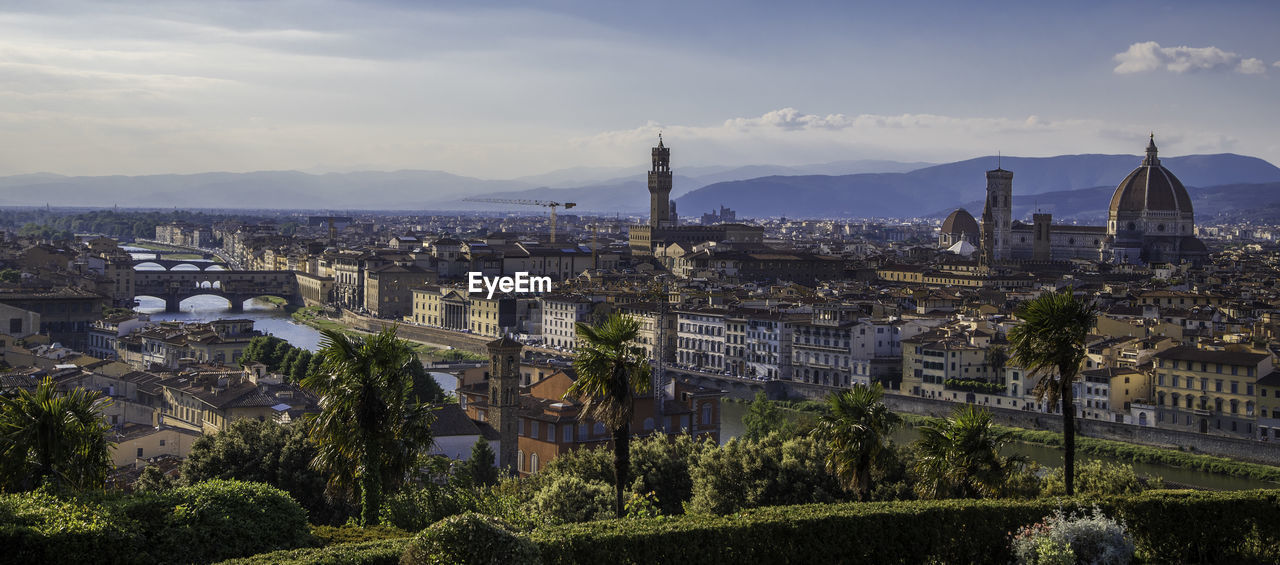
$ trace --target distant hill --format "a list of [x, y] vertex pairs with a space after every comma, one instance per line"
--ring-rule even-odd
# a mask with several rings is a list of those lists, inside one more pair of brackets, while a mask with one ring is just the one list
[[[747, 217], [853, 217], [920, 216], [979, 203], [975, 216], [981, 212], [980, 202], [985, 198], [985, 171], [996, 166], [997, 158], [993, 156], [934, 166], [905, 173], [858, 174], [835, 176], [776, 176], [712, 184], [689, 193], [677, 199], [679, 210], [686, 213], [725, 204]], [[1003, 157], [1001, 167], [1014, 172], [1015, 206], [1033, 205], [1040, 194], [1099, 187], [1114, 187], [1142, 161], [1140, 157], [1124, 155], [1072, 155], [1044, 158]], [[1219, 154], [1164, 158], [1162, 162], [1188, 186], [1217, 186], [1231, 184], [1280, 182], [1280, 169], [1262, 159], [1232, 154]], [[1096, 206], [1105, 211], [1110, 196], [1109, 192]], [[1079, 204], [1082, 208], [1093, 205], [1090, 200]]]
[[[418, 210], [515, 210], [533, 212], [537, 209], [509, 205], [466, 202], [467, 197], [539, 199], [578, 203], [573, 212], [646, 213], [649, 203], [645, 167], [627, 168], [575, 168], [512, 180], [488, 180], [424, 170], [311, 174], [294, 171], [171, 175], [72, 177], [46, 173], [0, 177], [0, 206], [103, 206], [207, 208], [270, 208], [336, 210], [370, 209]], [[978, 217], [985, 190], [985, 171], [996, 166], [997, 157], [984, 157], [940, 165], [868, 160], [858, 160], [800, 166], [763, 165], [742, 167], [707, 166], [676, 168], [673, 193], [679, 214], [688, 218], [725, 205], [736, 210], [741, 217], [901, 217], [943, 214], [963, 205]], [[1037, 207], [1050, 209], [1060, 218], [1103, 216], [1112, 190], [1142, 159], [1132, 155], [1072, 155], [1043, 158], [1003, 157], [1001, 166], [1014, 172], [1015, 217]], [[1251, 208], [1250, 191], [1272, 193], [1280, 181], [1280, 169], [1260, 159], [1232, 154], [1163, 158], [1163, 162], [1189, 187], [1211, 187], [1215, 192], [1193, 192], [1199, 217]], [[572, 184], [540, 185], [539, 181]]]
[[71, 177], [45, 174], [0, 177], [0, 205], [111, 206], [210, 208], [371, 209], [427, 209], [432, 203], [459, 195], [526, 189], [532, 185], [516, 181], [492, 181], [454, 175], [446, 172], [405, 170], [392, 172], [366, 172], [311, 174], [294, 171], [276, 171], [241, 173], [209, 173], [185, 175]]
[[[522, 177], [516, 180], [527, 182], [533, 180], [560, 180], [564, 184], [554, 184], [526, 190], [480, 195], [489, 198], [534, 199], [576, 203], [580, 211], [642, 213], [648, 211], [647, 167], [629, 169], [574, 168], [530, 177]], [[691, 191], [714, 183], [781, 175], [849, 174], [875, 172], [905, 172], [933, 165], [929, 163], [879, 160], [847, 160], [836, 162], [798, 166], [758, 165], [735, 167], [716, 166], [674, 167], [672, 197], [677, 198]], [[439, 202], [437, 207], [444, 209], [496, 210], [510, 210], [508, 205], [473, 203], [456, 199]], [[611, 170], [619, 175], [611, 178], [589, 181], [585, 178]], [[679, 214], [694, 213], [681, 207], [677, 210]]]

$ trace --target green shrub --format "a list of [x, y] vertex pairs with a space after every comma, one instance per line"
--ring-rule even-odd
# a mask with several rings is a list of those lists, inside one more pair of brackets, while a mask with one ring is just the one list
[[591, 521], [615, 516], [615, 494], [612, 486], [596, 481], [586, 481], [574, 476], [559, 477], [554, 483], [543, 488], [534, 499], [533, 504], [542, 518], [548, 522], [554, 524]]
[[326, 547], [276, 551], [242, 558], [232, 559], [220, 562], [216, 565], [398, 565], [402, 554], [410, 539], [402, 538], [334, 545]]
[[686, 510], [696, 513], [727, 514], [741, 509], [762, 506], [834, 501], [843, 496], [843, 490], [825, 467], [825, 445], [809, 437], [801, 437], [784, 440], [776, 433], [757, 442], [732, 440], [717, 449], [702, 450], [690, 471], [693, 493]]
[[481, 503], [474, 489], [462, 486], [427, 483], [421, 486], [405, 488], [385, 498], [380, 518], [394, 527], [411, 532], [416, 532], [444, 518], [470, 511], [477, 511]]
[[729, 516], [690, 515], [643, 520], [610, 520], [544, 528], [532, 534], [547, 564], [725, 563], [1009, 563], [1014, 557], [1008, 543], [1009, 533], [1060, 510], [1070, 511], [1097, 504], [1104, 512], [1125, 522], [1140, 557], [1151, 563], [1267, 563], [1280, 561], [1280, 491], [1252, 491], [1217, 493], [1181, 491], [1151, 492], [1131, 496], [1095, 497], [1087, 501], [1065, 499], [1007, 500], [955, 500], [784, 506], [751, 509]]
[[166, 540], [171, 544], [169, 555], [181, 555], [193, 561], [204, 562], [310, 545], [311, 541], [306, 511], [283, 491], [265, 484], [225, 480], [212, 480], [172, 490], [172, 499], [176, 503], [169, 521], [170, 532]]
[[32, 492], [0, 495], [0, 547], [5, 561], [20, 563], [81, 563], [90, 555], [94, 561], [106, 563], [129, 563], [134, 561], [141, 544], [140, 536], [125, 521], [119, 520], [107, 509], [96, 503], [59, 497], [44, 489]]
[[[1087, 461], [1076, 464], [1075, 487], [1078, 494], [1103, 495], [1136, 494], [1146, 489], [1131, 466], [1127, 465], [1100, 461]], [[1064, 468], [1058, 467], [1051, 470], [1044, 478], [1042, 494], [1046, 496], [1065, 496]]]
[[431, 526], [417, 535], [408, 545], [400, 561], [401, 565], [454, 565], [459, 564], [478, 565], [526, 565], [540, 563], [539, 549], [528, 539], [511, 532], [505, 524], [495, 518], [472, 513], [447, 518]]

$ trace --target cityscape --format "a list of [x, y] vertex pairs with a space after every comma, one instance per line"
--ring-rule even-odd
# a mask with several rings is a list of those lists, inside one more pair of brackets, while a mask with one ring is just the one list
[[[15, 85], [0, 100], [8, 156], [0, 157], [0, 531], [13, 563], [1052, 563], [1280, 563], [1280, 556], [1280, 160], [1271, 127], [1280, 45], [1264, 31], [1275, 23], [1275, 7], [1233, 2], [1214, 10], [1179, 3], [966, 11], [922, 1], [951, 19], [912, 27], [909, 8], [744, 5], [736, 8], [653, 6], [682, 18], [656, 30], [615, 7], [417, 6], [323, 2], [315, 5], [217, 3], [0, 9], [0, 69]], [[970, 25], [981, 22], [1027, 45], [1018, 55]], [[1072, 25], [1124, 37], [1090, 44], [1067, 38]], [[690, 89], [678, 103], [657, 82], [668, 74]], [[738, 82], [747, 69], [771, 73], [777, 84]], [[636, 82], [617, 70], [642, 63], [650, 81]], [[837, 63], [868, 82], [819, 68]], [[1098, 93], [1132, 91], [1132, 101]]]

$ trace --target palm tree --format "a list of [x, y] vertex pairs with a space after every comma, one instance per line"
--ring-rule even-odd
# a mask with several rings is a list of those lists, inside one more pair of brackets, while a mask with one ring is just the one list
[[614, 313], [596, 327], [577, 322], [576, 329], [579, 340], [574, 365], [577, 375], [576, 380], [566, 393], [564, 398], [580, 400], [583, 404], [583, 413], [613, 431], [616, 511], [618, 518], [623, 517], [623, 494], [628, 482], [630, 428], [635, 397], [651, 390], [650, 369], [645, 350], [635, 343], [639, 328], [635, 319]]
[[921, 478], [916, 488], [923, 496], [932, 498], [992, 496], [998, 494], [1020, 459], [1002, 457], [999, 453], [1000, 448], [1013, 439], [1009, 433], [996, 431], [987, 410], [969, 404], [956, 409], [952, 417], [929, 422], [920, 428], [920, 437], [915, 444], [917, 455], [915, 469]]
[[369, 337], [350, 337], [333, 329], [322, 330], [319, 355], [323, 358], [322, 371], [304, 378], [302, 385], [320, 396], [321, 413], [312, 417], [310, 436], [319, 446], [313, 466], [331, 474], [330, 486], [348, 492], [359, 491], [362, 525], [376, 525], [384, 490], [399, 486], [416, 460], [419, 451], [429, 448], [432, 442], [430, 428], [434, 418], [428, 406], [413, 401], [413, 381], [409, 366], [415, 355], [406, 343], [396, 338], [396, 328], [392, 327]]
[[838, 478], [845, 488], [857, 492], [860, 500], [868, 500], [871, 487], [871, 469], [873, 461], [886, 448], [889, 435], [900, 420], [898, 416], [890, 411], [883, 402], [883, 388], [878, 382], [869, 387], [858, 385], [846, 391], [828, 396], [829, 412], [821, 416], [816, 430], [817, 438], [828, 443], [831, 448], [827, 456], [827, 468]]
[[54, 382], [46, 376], [33, 391], [22, 389], [12, 396], [0, 396], [0, 477], [4, 490], [18, 490], [34, 487], [43, 482], [52, 482], [78, 489], [103, 488], [108, 470], [112, 468], [111, 445], [106, 436], [110, 429], [102, 415], [102, 409], [111, 401], [96, 393], [79, 388], [63, 393], [56, 392]]
[[1060, 399], [1063, 417], [1065, 490], [1069, 497], [1074, 494], [1074, 459], [1075, 443], [1073, 385], [1086, 354], [1085, 341], [1089, 332], [1096, 322], [1097, 308], [1094, 302], [1077, 299], [1069, 287], [1062, 291], [1046, 293], [1021, 305], [1015, 315], [1023, 322], [1009, 331], [1008, 337], [1012, 354], [1010, 361], [1026, 370], [1028, 376], [1040, 375], [1041, 379], [1032, 391], [1037, 399], [1045, 400], [1049, 406], [1055, 406]]

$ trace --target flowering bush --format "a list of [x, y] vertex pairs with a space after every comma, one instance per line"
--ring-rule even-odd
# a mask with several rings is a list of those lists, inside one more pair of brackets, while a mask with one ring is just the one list
[[1068, 515], [1058, 510], [1040, 522], [1023, 528], [1012, 538], [1012, 550], [1019, 563], [1026, 565], [1072, 565], [1078, 563], [1089, 565], [1127, 565], [1132, 559], [1136, 548], [1127, 535], [1124, 524], [1102, 514], [1096, 506], [1091, 514], [1081, 512]]

